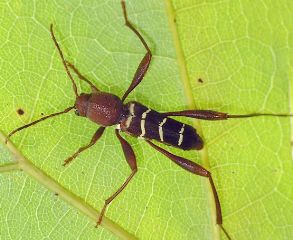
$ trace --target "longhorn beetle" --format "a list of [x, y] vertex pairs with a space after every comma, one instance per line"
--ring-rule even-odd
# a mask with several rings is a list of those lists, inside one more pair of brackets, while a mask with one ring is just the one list
[[[63, 166], [67, 165], [81, 153], [95, 144], [103, 134], [106, 127], [116, 125], [115, 133], [121, 145], [127, 162], [132, 171], [129, 176], [113, 195], [106, 199], [100, 215], [97, 220], [97, 227], [101, 222], [107, 207], [125, 188], [137, 172], [136, 158], [133, 150], [131, 146], [119, 133], [124, 132], [132, 136], [144, 138], [150, 146], [164, 155], [182, 168], [194, 174], [207, 178], [211, 186], [214, 198], [216, 209], [216, 222], [230, 240], [231, 238], [223, 226], [221, 206], [211, 173], [203, 167], [189, 160], [171, 153], [165, 150], [152, 142], [154, 140], [184, 150], [201, 150], [204, 145], [202, 138], [198, 135], [195, 128], [191, 126], [170, 118], [172, 116], [181, 116], [207, 120], [226, 120], [232, 118], [245, 118], [261, 116], [269, 116], [288, 117], [292, 114], [282, 114], [256, 113], [240, 115], [235, 115], [209, 110], [190, 110], [160, 113], [138, 102], [133, 101], [124, 103], [129, 93], [135, 89], [142, 80], [149, 67], [152, 57], [151, 50], [142, 36], [129, 21], [127, 17], [125, 2], [122, 0], [121, 3], [126, 27], [131, 29], [140, 40], [146, 51], [146, 53], [140, 63], [135, 73], [132, 81], [129, 87], [121, 98], [113, 94], [100, 91], [93, 83], [80, 73], [76, 67], [71, 63], [65, 60], [63, 53], [55, 37], [52, 23], [50, 26], [50, 31], [52, 39], [58, 51], [67, 74], [71, 81], [76, 98], [74, 106], [69, 107], [62, 111], [45, 116], [37, 120], [16, 129], [9, 133], [6, 139], [6, 143], [11, 136], [17, 132], [36, 124], [46, 119], [69, 112], [70, 110], [75, 109], [76, 115], [88, 118], [99, 125], [101, 125], [92, 137], [90, 143], [80, 148], [72, 155], [65, 160]], [[76, 84], [68, 68], [74, 71], [79, 78], [89, 84], [93, 93], [78, 93]]]

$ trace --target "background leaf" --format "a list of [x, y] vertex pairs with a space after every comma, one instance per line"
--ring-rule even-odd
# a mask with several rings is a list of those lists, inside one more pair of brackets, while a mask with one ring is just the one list
[[[154, 58], [146, 78], [130, 96], [128, 100], [136, 100], [160, 111], [168, 111], [194, 107], [234, 113], [265, 112], [289, 112], [292, 105], [292, 21], [293, 4], [289, 1], [266, 2], [236, 1], [127, 1], [127, 7], [131, 21], [142, 31], [153, 51]], [[130, 30], [124, 27], [122, 13], [119, 1], [25, 1], [0, 1], [0, 57], [1, 81], [0, 110], [1, 132], [6, 134], [15, 128], [47, 114], [59, 111], [73, 104], [74, 96], [70, 82], [65, 72], [49, 34], [49, 24], [54, 23], [56, 36], [68, 60], [72, 62], [101, 89], [121, 96], [129, 84], [140, 60], [145, 52], [139, 41]], [[206, 142], [206, 147], [201, 153], [187, 152], [169, 148], [172, 152], [191, 159], [210, 168], [217, 186], [223, 210], [224, 225], [234, 239], [288, 239], [293, 233], [293, 216], [292, 167], [289, 119], [269, 118], [215, 122], [196, 122]], [[225, 239], [215, 226], [215, 211], [209, 186], [206, 180], [187, 173], [157, 153], [142, 141], [127, 137], [132, 144], [137, 155], [139, 170], [137, 176], [124, 192], [109, 208], [106, 215], [126, 231], [141, 239]], [[85, 119], [76, 117], [73, 112], [42, 123], [15, 135], [11, 140], [24, 156], [54, 181], [98, 210], [102, 208], [104, 199], [111, 195], [130, 173], [112, 129], [107, 129], [106, 134], [92, 149], [84, 153], [65, 169], [61, 163], [80, 146], [87, 143], [98, 126]], [[93, 221], [50, 191], [50, 183], [44, 185], [34, 179], [24, 171], [9, 171], [0, 175], [0, 234], [7, 239], [61, 239], [118, 239], [116, 235], [101, 227], [95, 230]], [[4, 171], [4, 165], [16, 159], [5, 146], [1, 144], [0, 170]], [[90, 91], [86, 85], [78, 81], [81, 91]], [[20, 116], [16, 113], [20, 107], [25, 113]]]

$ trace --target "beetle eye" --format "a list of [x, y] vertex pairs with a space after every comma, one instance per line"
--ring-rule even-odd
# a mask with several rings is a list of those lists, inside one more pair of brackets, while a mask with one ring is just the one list
[[80, 116], [79, 111], [77, 110], [75, 110], [75, 114], [78, 116]]

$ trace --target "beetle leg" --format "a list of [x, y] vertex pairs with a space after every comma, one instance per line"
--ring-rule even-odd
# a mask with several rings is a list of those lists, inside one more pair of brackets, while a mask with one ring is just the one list
[[121, 3], [123, 11], [125, 21], [125, 25], [131, 29], [137, 36], [140, 40], [141, 42], [144, 46], [147, 51], [147, 52], [141, 61], [136, 71], [131, 84], [124, 94], [122, 98], [122, 102], [125, 100], [128, 95], [142, 80], [144, 76], [148, 69], [150, 62], [151, 62], [152, 54], [147, 44], [142, 36], [134, 27], [129, 21], [127, 17], [127, 14], [125, 2], [122, 0]]
[[73, 154], [73, 155], [69, 157], [64, 161], [63, 166], [66, 166], [68, 164], [78, 156], [79, 154], [92, 146], [99, 140], [103, 133], [105, 129], [105, 127], [100, 127], [95, 133], [92, 138], [89, 144], [78, 149], [78, 151]]
[[91, 86], [92, 90], [93, 93], [97, 93], [101, 91], [98, 89], [97, 88], [93, 83], [80, 73], [78, 69], [74, 66], [75, 65], [71, 63], [66, 60], [66, 62], [67, 66], [71, 68], [79, 78], [80, 79], [86, 82]]
[[103, 207], [97, 222], [96, 228], [102, 221], [102, 219], [105, 213], [105, 211], [108, 205], [123, 191], [135, 174], [136, 174], [137, 170], [136, 158], [133, 150], [130, 144], [123, 138], [121, 136], [119, 133], [119, 130], [116, 129], [115, 131], [116, 135], [118, 138], [122, 147], [124, 154], [124, 155], [129, 166], [131, 168], [132, 172], [130, 175], [116, 192], [107, 199], [106, 199]]
[[231, 240], [231, 238], [225, 229], [222, 225], [223, 222], [222, 217], [222, 213], [219, 198], [210, 172], [198, 164], [195, 163], [189, 160], [179, 156], [173, 154], [154, 144], [150, 141], [146, 140], [149, 145], [166, 156], [170, 159], [175, 163], [184, 169], [192, 173], [203, 177], [207, 177], [210, 183], [214, 198], [216, 209], [217, 219], [217, 223], [223, 231], [227, 237], [227, 238]]
[[188, 117], [205, 120], [226, 120], [232, 118], [245, 118], [261, 116], [286, 117], [292, 117], [293, 115], [293, 114], [282, 114], [276, 113], [278, 114], [270, 113], [257, 113], [234, 115], [222, 112], [212, 111], [214, 110], [183, 110], [185, 111], [168, 112], [162, 113], [163, 115], [168, 116], [181, 116]]

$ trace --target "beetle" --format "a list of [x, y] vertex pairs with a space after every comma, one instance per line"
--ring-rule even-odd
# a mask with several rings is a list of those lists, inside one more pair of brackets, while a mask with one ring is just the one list
[[[187, 159], [173, 154], [153, 143], [152, 140], [184, 150], [201, 150], [204, 145], [202, 138], [198, 135], [194, 127], [171, 118], [175, 116], [181, 116], [205, 120], [226, 120], [232, 118], [244, 118], [262, 116], [293, 116], [289, 114], [273, 114], [257, 113], [241, 115], [235, 115], [209, 110], [188, 110], [172, 112], [166, 112], [160, 113], [138, 102], [132, 101], [124, 104], [127, 97], [139, 84], [143, 79], [149, 67], [152, 57], [152, 52], [143, 37], [133, 26], [128, 19], [126, 9], [125, 2], [121, 1], [125, 24], [140, 40], [146, 51], [135, 73], [130, 85], [121, 98], [113, 94], [100, 91], [93, 83], [80, 73], [76, 67], [65, 59], [62, 51], [57, 41], [51, 23], [50, 30], [52, 39], [58, 51], [66, 72], [71, 81], [76, 98], [74, 106], [69, 107], [62, 111], [48, 115], [14, 130], [8, 134], [6, 141], [17, 132], [29, 127], [49, 118], [63, 114], [75, 109], [76, 115], [88, 118], [100, 126], [91, 139], [90, 143], [80, 148], [63, 162], [64, 167], [77, 157], [82, 152], [88, 149], [92, 146], [100, 139], [104, 132], [105, 128], [115, 125], [116, 127], [115, 133], [120, 143], [127, 162], [132, 172], [115, 193], [105, 200], [105, 203], [97, 220], [97, 226], [101, 223], [107, 207], [125, 188], [133, 178], [137, 172], [136, 158], [133, 150], [130, 144], [119, 133], [124, 132], [134, 137], [142, 137], [153, 148], [163, 154], [179, 166], [191, 173], [207, 178], [211, 186], [216, 207], [217, 223], [224, 232], [227, 237], [231, 239], [223, 224], [221, 207], [218, 195], [211, 173], [206, 169], [198, 164]], [[76, 84], [70, 72], [70, 68], [82, 80], [89, 84], [92, 90], [92, 93], [78, 93]]]

